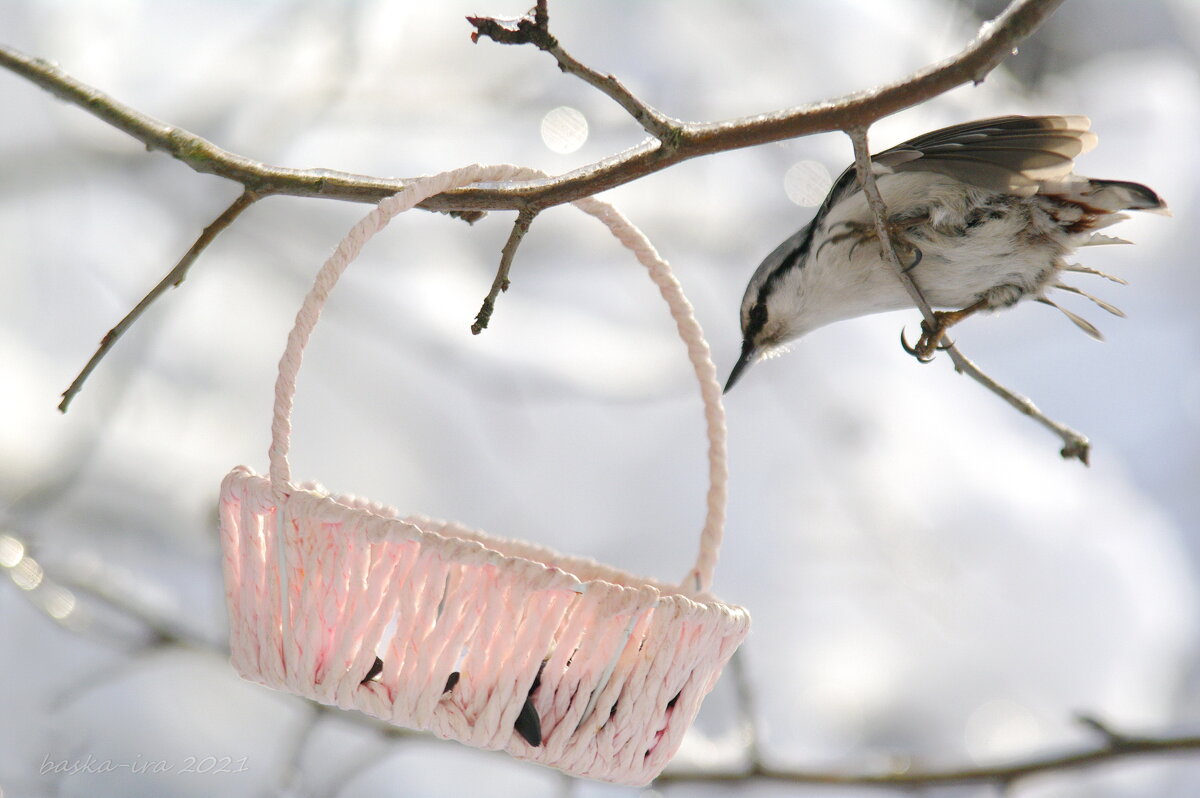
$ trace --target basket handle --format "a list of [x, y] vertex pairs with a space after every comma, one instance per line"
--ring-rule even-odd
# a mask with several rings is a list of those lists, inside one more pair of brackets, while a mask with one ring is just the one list
[[[396, 215], [410, 209], [430, 196], [473, 183], [544, 179], [547, 175], [535, 169], [511, 165], [484, 166], [478, 164], [411, 181], [402, 191], [383, 200], [348, 232], [321, 268], [296, 317], [280, 362], [276, 385], [271, 445], [268, 453], [270, 483], [278, 494], [292, 490], [288, 455], [296, 378], [305, 348], [331, 290], [350, 263], [358, 256], [364, 245]], [[696, 563], [683, 580], [684, 588], [706, 593], [710, 588], [723, 532], [727, 494], [726, 431], [720, 386], [707, 342], [677, 279], [641, 231], [609, 204], [590, 197], [571, 203], [604, 223], [616, 237], [646, 267], [670, 309], [696, 375], [704, 405], [707, 428], [710, 485], [707, 494], [707, 512]]]

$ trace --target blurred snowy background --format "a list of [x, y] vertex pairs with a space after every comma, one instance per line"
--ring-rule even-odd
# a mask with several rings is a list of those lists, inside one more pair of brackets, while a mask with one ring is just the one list
[[[1136, 217], [1115, 230], [1138, 244], [1083, 252], [1083, 263], [1129, 278], [1129, 288], [1082, 277], [1075, 281], [1128, 311], [1125, 321], [1076, 303], [1109, 337], [1097, 345], [1053, 310], [1035, 304], [963, 324], [955, 338], [985, 369], [1094, 441], [1092, 468], [1059, 459], [1057, 440], [939, 361], [921, 368], [897, 346], [898, 329], [918, 326], [915, 311], [826, 327], [748, 374], [728, 399], [733, 494], [716, 593], [751, 610], [755, 625], [743, 650], [768, 762], [830, 772], [982, 764], [1096, 743], [1074, 714], [1090, 712], [1123, 732], [1182, 733], [1200, 728], [1200, 523], [1200, 274], [1194, 261], [1200, 117], [1200, 5], [1192, 0], [1071, 0], [989, 80], [882, 121], [870, 131], [876, 149], [946, 124], [1001, 113], [1087, 113], [1102, 143], [1078, 165], [1083, 174], [1143, 181], [1166, 197], [1176, 217]], [[54, 406], [99, 339], [166, 271], [239, 190], [155, 153], [5, 71], [0, 75], [0, 563], [0, 796], [110, 796], [637, 795], [641, 791], [566, 781], [553, 772], [426, 737], [385, 738], [369, 723], [239, 681], [224, 659], [225, 620], [214, 509], [219, 480], [236, 463], [264, 470], [274, 368], [297, 306], [319, 264], [366, 205], [274, 197], [251, 209], [201, 257], [187, 282], [156, 305], [100, 366], [65, 418]], [[490, 282], [513, 215], [498, 212], [472, 227], [439, 215], [407, 214], [370, 245], [332, 298], [300, 376], [292, 463], [296, 477], [672, 580], [689, 568], [704, 507], [703, 434], [695, 388], [665, 309], [640, 268], [596, 222], [567, 207], [538, 217], [487, 333], [467, 331]], [[521, 14], [520, 2], [0, 0], [0, 38], [157, 117], [266, 163], [406, 177], [475, 162], [515, 162], [561, 173], [637, 143], [643, 135], [619, 108], [532, 49], [470, 43], [465, 13]], [[944, 0], [712, 2], [552, 3], [552, 29], [572, 53], [680, 119], [713, 120], [821, 100], [895, 79], [958, 50], [1003, 3]], [[725, 374], [738, 353], [737, 307], [746, 279], [762, 257], [813, 213], [803, 202], [851, 160], [847, 137], [830, 134], [692, 161], [607, 194], [676, 266]], [[1011, 796], [1197, 796], [1200, 755], [1132, 761], [1018, 782]], [[673, 767], [735, 767], [743, 754], [729, 675], [715, 691]], [[54, 774], [54, 763], [90, 758], [173, 771]], [[754, 795], [880, 796], [870, 789], [757, 785]], [[180, 773], [188, 758], [230, 757], [241, 773]], [[662, 785], [668, 796], [747, 793], [747, 785]], [[997, 795], [981, 785], [928, 791], [955, 798]]]

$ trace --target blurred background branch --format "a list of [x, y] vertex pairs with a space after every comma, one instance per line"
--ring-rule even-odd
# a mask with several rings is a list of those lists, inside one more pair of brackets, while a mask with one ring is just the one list
[[[859, 773], [778, 767], [766, 763], [758, 742], [757, 693], [745, 665], [745, 648], [731, 660], [727, 677], [734, 681], [739, 715], [742, 720], [744, 766], [727, 769], [670, 768], [653, 783], [661, 789], [676, 784], [751, 784], [756, 782], [837, 787], [888, 787], [900, 792], [951, 785], [991, 785], [1005, 790], [1020, 780], [1040, 774], [1069, 771], [1140, 756], [1183, 755], [1200, 752], [1200, 735], [1164, 734], [1127, 735], [1091, 716], [1081, 715], [1077, 721], [1099, 734], [1102, 744], [1074, 752], [1038, 754], [996, 765], [927, 769], [908, 765], [887, 773]], [[170, 646], [206, 652], [225, 660], [229, 648], [203, 638], [108, 588], [79, 579], [64, 579], [45, 571], [14, 530], [0, 530], [0, 563], [12, 581], [41, 613], [58, 622], [70, 614], [75, 632], [111, 642], [115, 638], [93, 619], [86, 620], [92, 610], [120, 613], [124, 620], [144, 629], [143, 640], [130, 650], [138, 658]], [[278, 779], [281, 787], [294, 789], [302, 769], [298, 763], [322, 719], [334, 718], [369, 729], [380, 736], [380, 741], [421, 738], [419, 733], [387, 724], [363, 714], [307, 702], [309, 717], [295, 729], [292, 750]], [[117, 678], [132, 665], [123, 663], [106, 673], [89, 673], [60, 696], [61, 703], [79, 699], [79, 695]], [[348, 765], [348, 772], [365, 769], [371, 761], [387, 756], [386, 748], [373, 748]], [[71, 613], [62, 611], [70, 604]]]

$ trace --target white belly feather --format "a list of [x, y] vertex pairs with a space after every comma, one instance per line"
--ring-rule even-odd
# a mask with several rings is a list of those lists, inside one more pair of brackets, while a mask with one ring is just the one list
[[[905, 240], [921, 252], [920, 262], [910, 273], [932, 306], [959, 310], [987, 297], [993, 305], [1011, 304], [1025, 294], [1038, 294], [1062, 267], [1060, 256], [1070, 248], [1068, 237], [1054, 224], [1036, 200], [1008, 198], [992, 212], [981, 214], [968, 225], [972, 210], [994, 195], [927, 171], [884, 175], [877, 180], [891, 219], [929, 215], [928, 222], [909, 228]], [[809, 303], [837, 309], [837, 317], [822, 319], [822, 324], [866, 314], [912, 307], [913, 303], [888, 263], [882, 260], [878, 240], [852, 237], [820, 247], [821, 239], [847, 228], [845, 223], [873, 230], [873, 218], [861, 191], [834, 207], [814, 240], [814, 256], [806, 263]], [[1034, 217], [1036, 235], [1030, 235], [1030, 215]]]

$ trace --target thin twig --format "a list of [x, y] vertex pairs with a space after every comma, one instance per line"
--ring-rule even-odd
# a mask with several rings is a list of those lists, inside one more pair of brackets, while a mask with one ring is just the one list
[[[1052, 14], [1064, 0], [1014, 0], [1005, 11], [985, 26], [980, 34], [955, 56], [925, 68], [900, 81], [830, 101], [716, 123], [680, 123], [669, 148], [653, 140], [559, 177], [513, 185], [494, 185], [459, 188], [427, 199], [419, 205], [426, 210], [455, 211], [519, 210], [529, 205], [547, 208], [597, 194], [691, 158], [818, 133], [868, 125], [877, 120], [930, 99], [967, 82], [979, 82]], [[258, 193], [327, 198], [375, 203], [403, 189], [406, 180], [372, 177], [325, 169], [294, 169], [271, 166], [231, 153], [192, 133], [151, 118], [78, 81], [53, 64], [0, 45], [0, 65], [142, 142], [148, 149], [164, 151], [197, 171], [222, 176]]]
[[531, 44], [553, 56], [563, 72], [577, 77], [611, 98], [633, 117], [645, 130], [665, 146], [672, 147], [677, 146], [683, 123], [667, 116], [638, 98], [613, 75], [601, 73], [583, 64], [564, 50], [549, 30], [549, 15], [546, 0], [541, 0], [530, 13], [515, 19], [467, 16], [467, 20], [477, 29], [471, 38], [476, 42], [483, 36], [502, 44]]
[[316, 709], [320, 705], [310, 702], [306, 718], [297, 721], [299, 727], [294, 729], [288, 744], [289, 750], [279, 765], [275, 780], [275, 785], [281, 794], [302, 794], [305, 785], [301, 784], [305, 755], [312, 741], [319, 729], [322, 713]]
[[[866, 127], [853, 127], [846, 130], [853, 144], [856, 172], [873, 214], [876, 233], [881, 243], [884, 256], [924, 317], [926, 323], [933, 329], [936, 323], [932, 309], [911, 277], [900, 262], [888, 229], [886, 207], [880, 194], [872, 171]], [[1064, 445], [1060, 453], [1064, 459], [1075, 458], [1088, 465], [1090, 445], [1086, 436], [1048, 417], [1028, 398], [1014, 392], [984, 372], [952, 343], [943, 345], [958, 373], [967, 375], [1003, 399], [1021, 413], [1033, 419], [1058, 435]]]
[[846, 131], [852, 142], [854, 155], [854, 162], [857, 178], [862, 187], [873, 215], [876, 233], [881, 243], [884, 258], [892, 267], [896, 275], [930, 326], [937, 323], [931, 307], [909, 273], [901, 263], [894, 247], [887, 224], [887, 211], [872, 172], [866, 127], [852, 127]]
[[1037, 774], [1075, 770], [1133, 756], [1195, 753], [1200, 750], [1200, 736], [1165, 735], [1154, 737], [1120, 737], [1121, 743], [1067, 753], [1037, 755], [1007, 764], [937, 770], [910, 770], [872, 774], [840, 773], [783, 769], [757, 764], [748, 770], [706, 771], [667, 771], [655, 780], [656, 786], [671, 783], [746, 783], [758, 780], [797, 784], [818, 784], [834, 786], [871, 786], [884, 788], [911, 789], [970, 784], [991, 784], [1004, 786]]
[[151, 304], [170, 288], [178, 286], [184, 281], [191, 266], [198, 257], [218, 235], [231, 225], [234, 220], [247, 208], [265, 195], [247, 189], [206, 228], [180, 260], [170, 271], [122, 320], [103, 337], [98, 349], [79, 374], [63, 394], [58, 409], [65, 414], [74, 397], [81, 389], [92, 372], [113, 346]]
[[508, 290], [510, 284], [509, 275], [516, 250], [540, 210], [532, 208], [524, 208], [518, 214], [509, 237], [502, 249], [498, 269], [492, 285], [471, 327], [471, 332], [476, 335], [486, 329], [494, 310], [496, 300], [500, 292]]
[[1093, 715], [1086, 713], [1078, 713], [1075, 719], [1082, 725], [1100, 735], [1109, 747], [1119, 747], [1128, 743], [1131, 739], [1126, 735], [1116, 731], [1106, 722]]
[[1058, 436], [1064, 445], [1059, 454], [1065, 459], [1077, 459], [1085, 465], [1089, 465], [1090, 443], [1087, 437], [1079, 432], [1046, 416], [1031, 399], [1010, 390], [979, 369], [976, 364], [951, 345], [946, 350], [953, 362], [956, 371], [967, 375], [1003, 399], [1016, 410], [1044, 426]]

